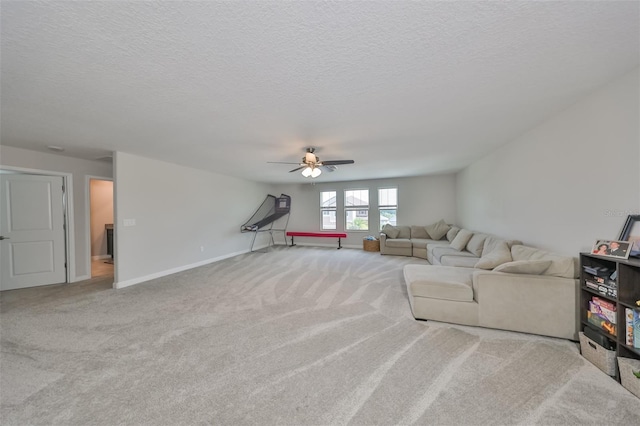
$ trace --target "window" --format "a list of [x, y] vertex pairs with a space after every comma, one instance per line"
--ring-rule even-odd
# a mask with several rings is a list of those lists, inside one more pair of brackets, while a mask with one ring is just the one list
[[336, 191], [322, 191], [320, 194], [321, 217], [322, 219], [322, 230], [336, 230]]
[[345, 230], [358, 230], [365, 231], [369, 229], [369, 189], [363, 189], [359, 190], [345, 190]]
[[397, 188], [380, 188], [378, 191], [378, 200], [380, 216], [380, 230], [385, 224], [396, 225], [397, 223]]

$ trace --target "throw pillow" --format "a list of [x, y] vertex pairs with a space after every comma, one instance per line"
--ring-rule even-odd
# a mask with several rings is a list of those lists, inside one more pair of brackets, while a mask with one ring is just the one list
[[387, 224], [382, 228], [381, 232], [385, 234], [390, 238], [392, 239], [397, 238], [400, 232], [398, 229], [391, 225]]
[[451, 228], [443, 219], [433, 224], [425, 227], [426, 231], [431, 237], [431, 238], [435, 240], [439, 240], [443, 238]]
[[465, 229], [461, 229], [458, 233], [454, 239], [450, 244], [450, 246], [459, 251], [463, 250], [473, 235], [472, 232]]
[[452, 242], [460, 230], [461, 229], [455, 226], [452, 226], [448, 232], [447, 231], [446, 237], [449, 242]]
[[497, 272], [501, 272], [519, 274], [524, 274], [539, 275], [543, 273], [551, 264], [551, 260], [522, 260], [518, 261], [514, 261], [502, 264], [492, 270]]
[[475, 265], [476, 268], [490, 270], [498, 266], [508, 262], [512, 261], [511, 253], [509, 248], [506, 242], [501, 241], [496, 243], [492, 250], [484, 252], [481, 258]]
[[425, 228], [426, 227], [420, 226], [411, 226], [411, 238], [424, 239], [429, 239], [430, 237]]
[[483, 249], [485, 240], [486, 240], [487, 236], [486, 234], [476, 233], [472, 237], [467, 244], [466, 249], [470, 252], [479, 257], [482, 256]]

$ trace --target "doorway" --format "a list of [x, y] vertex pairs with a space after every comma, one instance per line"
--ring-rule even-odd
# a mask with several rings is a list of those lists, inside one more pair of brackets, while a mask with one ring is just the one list
[[89, 177], [89, 217], [90, 239], [91, 278], [113, 278], [114, 274], [113, 227], [114, 217], [113, 180], [108, 178]]

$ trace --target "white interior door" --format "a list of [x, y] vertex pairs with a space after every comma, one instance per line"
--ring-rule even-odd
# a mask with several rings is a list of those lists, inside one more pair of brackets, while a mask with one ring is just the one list
[[19, 174], [0, 174], [1, 189], [0, 194], [0, 237], [0, 290], [6, 290], [66, 282], [66, 256], [63, 201], [63, 178], [58, 176], [46, 176]]

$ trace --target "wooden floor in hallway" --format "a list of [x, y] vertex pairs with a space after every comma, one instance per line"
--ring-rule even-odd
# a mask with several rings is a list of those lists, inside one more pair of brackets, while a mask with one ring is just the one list
[[93, 278], [114, 276], [114, 263], [107, 263], [111, 259], [96, 259], [92, 260], [91, 267], [91, 277]]

